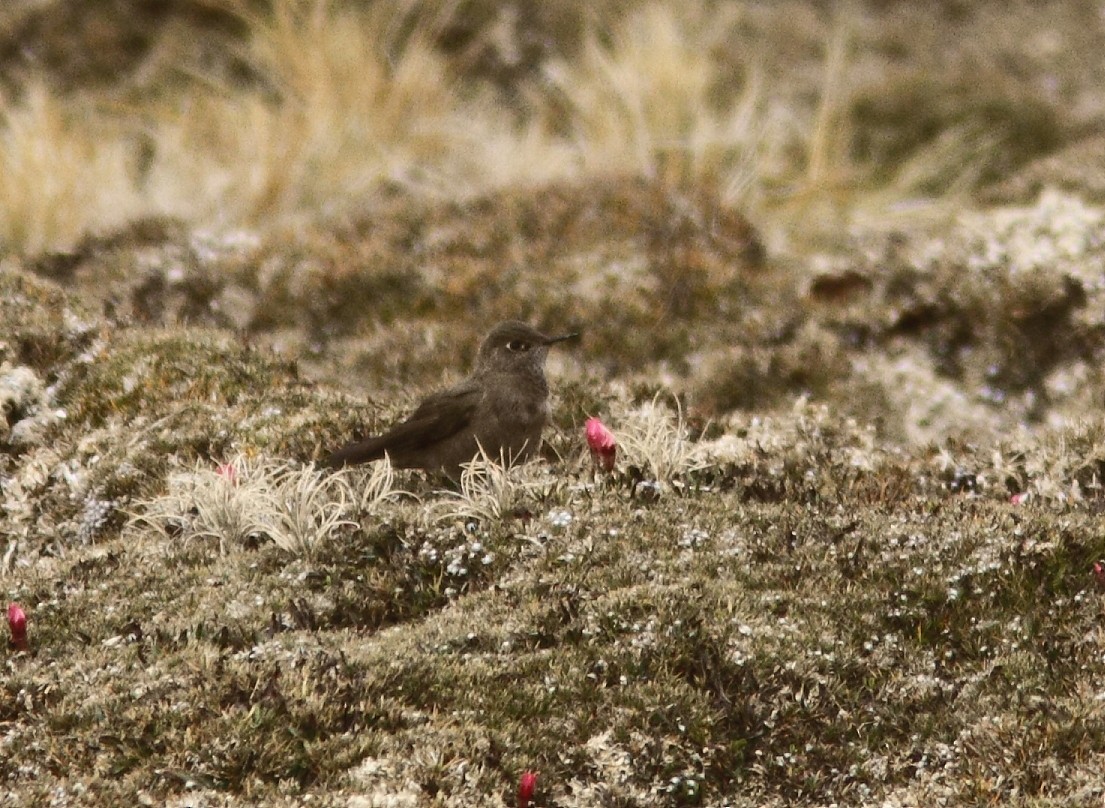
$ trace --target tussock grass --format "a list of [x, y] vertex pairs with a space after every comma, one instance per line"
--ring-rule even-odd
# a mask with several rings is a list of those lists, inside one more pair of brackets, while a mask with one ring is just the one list
[[674, 400], [674, 411], [660, 400], [662, 394], [657, 394], [652, 401], [627, 412], [620, 420], [616, 432], [620, 463], [640, 468], [647, 478], [653, 481], [666, 484], [703, 466], [698, 448], [690, 438], [679, 400]]
[[381, 460], [370, 464], [349, 468], [333, 475], [339, 482], [354, 507], [354, 511], [361, 520], [375, 517], [380, 511], [382, 507], [403, 497], [411, 497], [417, 500], [416, 496], [408, 492], [395, 489], [395, 472], [387, 456]]
[[[89, 230], [113, 228], [145, 212], [148, 204], [135, 184], [134, 145], [119, 128], [109, 125], [95, 106], [70, 104], [40, 84], [28, 86], [20, 98], [0, 91], [0, 250], [32, 253], [74, 243]], [[100, 132], [90, 131], [88, 120], [96, 121]]]
[[333, 478], [310, 467], [284, 470], [275, 475], [275, 491], [277, 520], [272, 524], [271, 536], [276, 546], [293, 555], [311, 556], [319, 544], [332, 538], [342, 526], [353, 526], [358, 523], [344, 517], [348, 509], [345, 486], [335, 482]]
[[484, 187], [492, 176], [503, 182], [513, 178], [502, 140], [517, 130], [505, 111], [495, 105], [488, 89], [460, 87], [429, 39], [433, 32], [410, 26], [411, 4], [399, 2], [374, 3], [366, 12], [323, 0], [296, 0], [274, 4], [272, 16], [250, 16], [249, 56], [273, 89], [211, 93], [198, 89], [175, 105], [155, 113], [152, 132], [158, 150], [146, 183], [153, 201], [161, 210], [192, 218], [254, 222], [306, 212], [342, 210], [349, 200], [367, 200], [384, 185], [430, 194], [461, 194]]
[[[246, 76], [198, 61], [158, 92], [136, 77], [112, 93], [75, 95], [44, 81], [28, 84], [0, 101], [0, 239], [22, 253], [73, 246], [82, 236], [140, 216], [173, 215], [206, 227], [283, 224], [370, 206], [389, 190], [456, 200], [497, 188], [611, 174], [641, 176], [679, 187], [713, 186], [727, 203], [779, 206], [802, 218], [801, 236], [812, 219], [835, 226], [842, 203], [870, 213], [919, 196], [959, 196], [1008, 172], [1012, 160], [1027, 160], [1058, 143], [1063, 117], [1051, 102], [1035, 94], [1024, 122], [1018, 115], [1018, 83], [1005, 79], [991, 89], [886, 70], [887, 59], [867, 36], [873, 12], [851, 4], [821, 23], [806, 13], [794, 24], [764, 25], [763, 11], [729, 4], [652, 2], [584, 14], [585, 22], [564, 23], [573, 9], [554, 11], [530, 28], [509, 11], [484, 8], [473, 18], [465, 5], [387, 0], [359, 6], [329, 0], [280, 0], [265, 11], [239, 2], [220, 7], [221, 15], [240, 24], [233, 58]], [[491, 49], [501, 69], [486, 77], [472, 67], [482, 49]], [[511, 35], [563, 38], [538, 44], [503, 42]], [[469, 44], [467, 51], [450, 38], [462, 31]], [[794, 63], [781, 72], [781, 54], [790, 54]], [[166, 68], [155, 60], [147, 68], [152, 75]], [[917, 109], [935, 110], [917, 123]]]
[[546, 67], [546, 77], [557, 92], [556, 103], [547, 113], [550, 127], [566, 131], [585, 173], [619, 172], [659, 179], [675, 185], [713, 182], [723, 189], [727, 202], [736, 200], [759, 181], [763, 154], [774, 139], [764, 117], [764, 87], [754, 71], [742, 81], [722, 74], [712, 53], [731, 38], [740, 12], [737, 7], [650, 3], [630, 13], [612, 32], [590, 31], [578, 60], [554, 62]]
[[389, 469], [371, 474], [363, 491], [355, 492], [343, 474], [324, 474], [311, 467], [294, 468], [280, 462], [252, 460], [240, 454], [228, 461], [212, 467], [210, 463], [198, 463], [194, 470], [170, 475], [166, 494], [135, 504], [129, 527], [133, 530], [146, 524], [185, 542], [215, 540], [221, 554], [269, 540], [291, 556], [311, 557], [320, 545], [330, 539], [342, 528], [359, 524], [348, 518], [357, 502], [356, 515], [368, 513], [395, 496]]
[[433, 31], [419, 27], [409, 2], [382, 2], [362, 12], [328, 0], [289, 0], [273, 4], [271, 16], [243, 12], [250, 32], [244, 51], [265, 83], [239, 87], [206, 77], [160, 99], [77, 107], [40, 85], [0, 108], [0, 204], [7, 231], [0, 233], [8, 247], [28, 252], [72, 246], [86, 231], [106, 229], [141, 215], [170, 215], [207, 225], [256, 224], [346, 209], [351, 202], [369, 200], [384, 186], [450, 198], [517, 181], [539, 182], [564, 174], [566, 152], [533, 127], [519, 126], [509, 110], [496, 102], [491, 88], [461, 86], [430, 41]]
[[169, 490], [165, 497], [136, 504], [131, 526], [151, 525], [166, 533], [178, 530], [184, 542], [212, 539], [216, 541], [220, 552], [224, 554], [232, 547], [240, 546], [250, 539], [257, 539], [266, 529], [269, 516], [275, 512], [276, 504], [269, 479], [260, 475], [243, 456], [239, 456], [223, 466], [216, 468], [199, 464], [192, 471], [173, 474], [168, 481]]
[[507, 457], [492, 458], [481, 448], [479, 454], [463, 467], [459, 482], [459, 491], [442, 491], [442, 499], [436, 503], [435, 511], [439, 521], [462, 522], [473, 521], [488, 524], [497, 524], [506, 519], [523, 514], [535, 495], [556, 484], [538, 462], [518, 463]]
[[85, 232], [107, 228], [141, 215], [171, 215], [208, 226], [270, 223], [341, 211], [370, 202], [387, 188], [453, 199], [508, 185], [531, 185], [577, 175], [630, 174], [690, 187], [701, 181], [718, 187], [727, 202], [756, 199], [765, 180], [778, 185], [799, 177], [801, 169], [787, 154], [810, 150], [809, 170], [818, 177], [840, 172], [826, 161], [843, 159], [828, 130], [846, 132], [839, 93], [843, 46], [832, 44], [816, 138], [804, 145], [792, 120], [768, 109], [770, 90], [756, 66], [718, 59], [739, 43], [741, 16], [737, 8], [649, 3], [618, 17], [595, 15], [580, 47], [540, 66], [541, 81], [517, 87], [511, 105], [490, 85], [460, 78], [435, 43], [457, 11], [448, 4], [421, 10], [402, 0], [388, 0], [359, 9], [329, 0], [282, 0], [268, 14], [237, 8], [248, 32], [240, 48], [257, 79], [234, 86], [222, 74], [201, 75], [162, 96], [142, 94], [131, 100], [75, 104], [42, 85], [7, 101], [0, 130], [0, 156], [6, 169], [0, 191], [8, 224], [5, 240], [21, 252], [71, 246]]

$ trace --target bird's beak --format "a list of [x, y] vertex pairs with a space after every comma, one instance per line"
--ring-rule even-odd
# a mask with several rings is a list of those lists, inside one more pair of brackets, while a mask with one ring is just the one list
[[544, 340], [546, 345], [550, 345], [579, 337], [579, 333], [577, 332], [558, 336], [548, 337]]

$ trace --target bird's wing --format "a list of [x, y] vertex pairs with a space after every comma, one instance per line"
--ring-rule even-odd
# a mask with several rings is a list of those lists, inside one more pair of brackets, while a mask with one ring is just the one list
[[412, 415], [383, 434], [352, 443], [332, 453], [326, 461], [326, 466], [337, 467], [380, 459], [386, 453], [394, 459], [401, 459], [402, 455], [429, 447], [456, 434], [470, 425], [482, 394], [480, 386], [472, 381], [466, 381], [455, 387], [436, 393], [424, 399]]

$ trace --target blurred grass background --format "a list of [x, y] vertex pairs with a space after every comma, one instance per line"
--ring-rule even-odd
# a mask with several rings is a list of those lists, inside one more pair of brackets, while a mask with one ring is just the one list
[[198, 226], [281, 224], [366, 206], [394, 191], [461, 200], [489, 190], [613, 174], [641, 176], [683, 186], [709, 185], [725, 202], [770, 212], [777, 239], [829, 236], [855, 218], [888, 216], [999, 189], [1025, 166], [1101, 132], [1105, 103], [1097, 89], [1105, 78], [1105, 25], [1096, 3], [894, 2], [550, 2], [537, 5], [481, 0], [342, 2], [335, 0], [38, 1], [11, 0], [0, 15], [0, 249], [25, 253], [70, 247], [83, 236], [151, 215], [177, 217]]

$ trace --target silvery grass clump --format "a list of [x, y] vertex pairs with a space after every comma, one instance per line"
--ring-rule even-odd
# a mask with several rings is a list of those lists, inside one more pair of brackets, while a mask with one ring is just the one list
[[658, 393], [652, 401], [627, 412], [622, 416], [615, 432], [622, 460], [627, 466], [639, 468], [650, 483], [660, 490], [677, 483], [681, 477], [705, 467], [706, 461], [695, 442], [691, 440], [680, 403], [676, 400], [674, 410], [662, 405]]
[[352, 514], [363, 527], [378, 517], [382, 507], [405, 498], [421, 501], [415, 494], [397, 488], [395, 470], [386, 454], [383, 459], [372, 463], [349, 467], [337, 472], [325, 473], [342, 488], [347, 496]]
[[[1023, 428], [1011, 433], [990, 451], [988, 463], [975, 461], [971, 468], [979, 482], [979, 488], [1010, 498], [1013, 504], [1021, 505], [1031, 500], [1062, 509], [1105, 499], [1105, 482], [1101, 473], [1105, 465], [1105, 423], [1100, 416], [1092, 414], [1078, 422], [1035, 433]], [[937, 456], [942, 468], [969, 463], [969, 457], [957, 458], [946, 449]]]
[[481, 447], [479, 453], [468, 463], [463, 465], [458, 490], [447, 490], [440, 492], [442, 496], [426, 513], [436, 522], [476, 522], [484, 525], [495, 524], [523, 512], [537, 499], [546, 499], [554, 493], [560, 483], [544, 464], [536, 461], [518, 463], [500, 454], [496, 457], [491, 456]]
[[267, 531], [277, 546], [292, 555], [310, 557], [321, 543], [329, 539], [343, 526], [354, 527], [357, 523], [345, 517], [349, 510], [349, 489], [340, 476], [321, 473], [311, 466], [299, 468], [275, 468], [273, 472], [273, 497], [276, 509], [267, 526]]
[[235, 548], [267, 540], [294, 556], [309, 556], [344, 527], [355, 527], [366, 518], [402, 494], [394, 488], [394, 473], [386, 459], [366, 469], [324, 473], [311, 466], [292, 466], [280, 461], [252, 459], [239, 455], [228, 462], [214, 466], [200, 462], [194, 469], [170, 475], [166, 494], [137, 504], [128, 525], [133, 528], [146, 524], [186, 542], [211, 540], [217, 542], [221, 555]]

